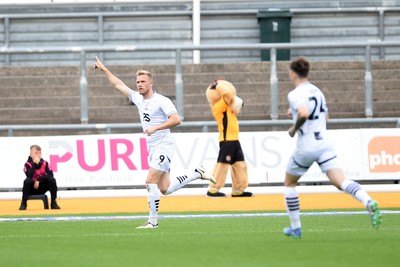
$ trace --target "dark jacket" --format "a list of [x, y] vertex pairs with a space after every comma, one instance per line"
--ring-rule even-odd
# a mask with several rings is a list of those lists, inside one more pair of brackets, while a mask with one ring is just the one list
[[40, 160], [39, 164], [34, 163], [31, 157], [29, 155], [27, 162], [25, 163], [24, 170], [26, 177], [32, 179], [33, 181], [37, 181], [42, 182], [50, 178], [54, 178], [53, 172], [50, 167], [48, 162], [42, 159]]

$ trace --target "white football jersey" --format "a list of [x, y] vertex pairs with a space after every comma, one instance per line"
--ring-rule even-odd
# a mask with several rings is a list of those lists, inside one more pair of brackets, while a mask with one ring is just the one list
[[[136, 91], [132, 90], [130, 93], [129, 98], [130, 101], [135, 104], [138, 109], [142, 126], [143, 132], [147, 129], [154, 126], [159, 125], [167, 121], [168, 117], [173, 114], [178, 112], [170, 99], [155, 92], [150, 99], [145, 99]], [[173, 143], [173, 139], [169, 128], [164, 130], [159, 130], [149, 136], [146, 136], [148, 146], [150, 150], [162, 142]]]
[[309, 82], [304, 82], [298, 86], [288, 94], [288, 98], [294, 122], [296, 122], [298, 115], [297, 110], [299, 106], [305, 105], [308, 109], [310, 114], [307, 120], [297, 132], [298, 136], [298, 146], [302, 147], [306, 146], [310, 148], [317, 146], [325, 142], [326, 138], [327, 109], [325, 97], [319, 88]]

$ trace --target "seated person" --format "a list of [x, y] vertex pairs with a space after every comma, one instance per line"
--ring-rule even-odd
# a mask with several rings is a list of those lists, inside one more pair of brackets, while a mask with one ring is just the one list
[[48, 191], [50, 191], [51, 197], [51, 209], [60, 209], [60, 206], [56, 203], [57, 193], [57, 184], [52, 171], [49, 165], [49, 163], [41, 158], [41, 150], [40, 146], [36, 145], [32, 145], [30, 148], [30, 155], [24, 167], [24, 171], [26, 175], [23, 186], [23, 192], [21, 204], [19, 210], [26, 210], [28, 197], [31, 195], [40, 194], [44, 194]]

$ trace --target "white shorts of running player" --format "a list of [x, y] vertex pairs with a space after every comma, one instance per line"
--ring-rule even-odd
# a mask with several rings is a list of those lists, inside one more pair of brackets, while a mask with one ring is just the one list
[[333, 169], [340, 168], [340, 164], [335, 151], [333, 147], [329, 145], [330, 146], [325, 146], [312, 150], [296, 149], [289, 161], [287, 165], [286, 172], [292, 175], [297, 176], [303, 176], [315, 161], [324, 173], [328, 171]]
[[170, 172], [170, 167], [171, 161], [175, 153], [175, 143], [171, 143], [167, 142], [169, 143], [162, 143], [157, 145], [150, 153], [149, 166], [154, 169], [159, 170], [163, 172]]

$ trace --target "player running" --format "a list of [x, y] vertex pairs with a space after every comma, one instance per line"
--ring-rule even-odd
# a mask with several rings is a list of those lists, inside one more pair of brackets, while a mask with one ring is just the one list
[[335, 149], [326, 134], [326, 125], [328, 117], [328, 110], [324, 96], [320, 89], [315, 86], [308, 81], [308, 74], [310, 67], [309, 61], [301, 57], [291, 63], [289, 76], [292, 82], [296, 88], [288, 93], [288, 99], [290, 106], [288, 113], [292, 116], [294, 124], [288, 130], [290, 136], [293, 138], [296, 132], [298, 135], [297, 144], [294, 152], [287, 165], [284, 191], [286, 207], [290, 220], [291, 226], [283, 229], [285, 235], [297, 238], [301, 238], [300, 205], [296, 185], [301, 176], [305, 174], [312, 164], [316, 162], [324, 173], [328, 176], [330, 182], [340, 190], [350, 194], [364, 205], [370, 213], [372, 225], [375, 229], [379, 228], [382, 221], [377, 202], [370, 197], [366, 191], [362, 189], [359, 183], [345, 178], [342, 170], [339, 165]]
[[146, 180], [146, 185], [148, 192], [148, 202], [150, 211], [148, 221], [137, 229], [148, 228], [158, 228], [157, 218], [160, 199], [160, 190], [163, 195], [168, 195], [183, 187], [190, 182], [198, 179], [207, 180], [216, 183], [215, 177], [205, 173], [202, 167], [196, 168], [192, 174], [180, 176], [170, 180], [170, 166], [171, 160], [175, 152], [175, 143], [171, 135], [170, 129], [182, 123], [175, 107], [170, 99], [157, 93], [153, 89], [153, 81], [151, 72], [140, 70], [136, 73], [136, 82], [137, 92], [131, 89], [115, 76], [104, 66], [100, 60], [96, 57], [97, 61], [94, 65], [94, 69], [101, 69], [113, 86], [131, 101], [138, 109], [143, 131], [146, 136], [150, 156], [149, 163], [150, 168]]

